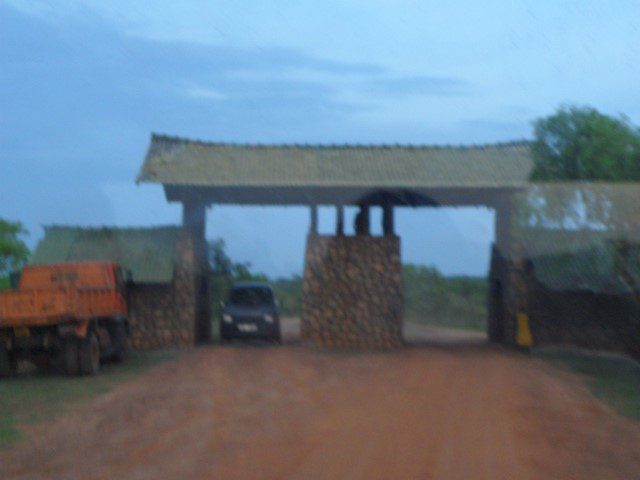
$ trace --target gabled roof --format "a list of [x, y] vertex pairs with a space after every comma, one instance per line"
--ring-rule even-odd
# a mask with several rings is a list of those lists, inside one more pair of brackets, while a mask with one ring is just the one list
[[181, 231], [179, 227], [132, 228], [114, 228], [110, 227], [90, 228], [59, 226], [46, 226], [44, 238], [38, 244], [30, 262], [32, 264], [54, 263], [70, 261], [101, 260], [110, 260], [118, 263], [126, 270], [131, 272], [133, 281], [139, 283], [170, 283], [173, 275], [175, 248], [178, 237]]
[[202, 142], [154, 134], [137, 181], [182, 186], [223, 187], [314, 187], [427, 188], [521, 188], [527, 183], [532, 167], [530, 148], [527, 142], [465, 147], [378, 145], [249, 145]]

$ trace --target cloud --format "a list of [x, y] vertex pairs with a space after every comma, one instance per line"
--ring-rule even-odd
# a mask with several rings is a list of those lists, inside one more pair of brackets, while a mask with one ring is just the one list
[[370, 82], [374, 91], [392, 95], [423, 95], [450, 96], [467, 95], [473, 93], [472, 86], [469, 82], [458, 78], [438, 76], [420, 75], [414, 76], [402, 76], [378, 78]]
[[475, 134], [475, 136], [483, 139], [482, 143], [492, 142], [507, 138], [513, 140], [531, 138], [532, 128], [530, 120], [507, 120], [492, 118], [472, 118], [458, 122], [459, 128], [463, 128]]
[[186, 93], [187, 96], [197, 98], [202, 98], [208, 100], [213, 100], [215, 101], [224, 100], [228, 97], [215, 89], [207, 88], [196, 86], [192, 86], [187, 88]]

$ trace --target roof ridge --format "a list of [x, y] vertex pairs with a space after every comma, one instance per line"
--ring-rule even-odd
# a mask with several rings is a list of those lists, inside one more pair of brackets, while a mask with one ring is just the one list
[[181, 229], [181, 225], [157, 225], [145, 227], [141, 226], [109, 226], [105, 225], [101, 226], [93, 226], [71, 225], [51, 224], [49, 225], [42, 225], [45, 230], [55, 229], [62, 230], [75, 230], [90, 231], [107, 230], [130, 231], [145, 231], [169, 229]]
[[264, 148], [269, 149], [273, 148], [310, 149], [356, 149], [360, 150], [373, 149], [400, 149], [415, 150], [420, 149], [447, 150], [464, 150], [497, 148], [522, 147], [531, 145], [532, 141], [526, 139], [480, 144], [461, 144], [457, 145], [443, 144], [418, 144], [382, 143], [378, 144], [372, 143], [368, 144], [360, 143], [341, 143], [343, 144], [329, 143], [324, 144], [318, 143], [314, 144], [290, 143], [275, 143], [249, 142], [245, 143], [239, 142], [208, 141], [153, 132], [151, 136], [152, 141], [167, 141], [177, 143], [191, 144], [216, 147], [234, 147], [256, 149]]

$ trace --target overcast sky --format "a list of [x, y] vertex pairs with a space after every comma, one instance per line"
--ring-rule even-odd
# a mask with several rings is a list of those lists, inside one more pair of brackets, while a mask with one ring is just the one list
[[[23, 221], [30, 232], [29, 243], [32, 247], [42, 235], [42, 224], [106, 225], [153, 225], [179, 222], [180, 208], [166, 203], [160, 187], [133, 184], [152, 131], [214, 141], [243, 142], [467, 144], [531, 138], [531, 120], [552, 113], [563, 102], [591, 105], [610, 115], [625, 114], [640, 124], [640, 3], [636, 0], [437, 1], [369, 0], [347, 1], [219, 1], [58, 0], [49, 2], [4, 0], [0, 4], [0, 217]], [[405, 261], [436, 265], [446, 273], [485, 274], [493, 231], [493, 213], [482, 209], [401, 210], [397, 220]], [[224, 238], [234, 260], [249, 261], [258, 269], [278, 276], [301, 272], [308, 213], [303, 209], [214, 207], [209, 213], [207, 236]], [[324, 209], [320, 227], [329, 232], [333, 212]]]

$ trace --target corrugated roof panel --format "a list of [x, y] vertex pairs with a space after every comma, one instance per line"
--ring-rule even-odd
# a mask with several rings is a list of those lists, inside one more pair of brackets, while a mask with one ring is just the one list
[[528, 180], [532, 167], [529, 144], [525, 142], [476, 147], [352, 146], [268, 146], [207, 143], [154, 134], [137, 181], [179, 185], [208, 186], [339, 186], [440, 188], [457, 187], [482, 188], [510, 188], [523, 186]]
[[33, 264], [56, 263], [68, 261], [107, 260], [117, 262], [132, 273], [134, 281], [140, 283], [170, 283], [173, 275], [175, 248], [178, 237], [181, 231], [179, 227], [132, 228], [87, 228], [56, 226], [45, 227], [45, 236], [38, 244], [30, 262]]

